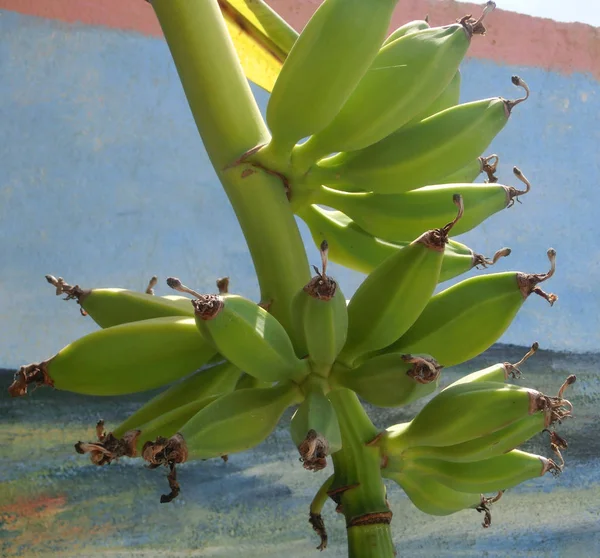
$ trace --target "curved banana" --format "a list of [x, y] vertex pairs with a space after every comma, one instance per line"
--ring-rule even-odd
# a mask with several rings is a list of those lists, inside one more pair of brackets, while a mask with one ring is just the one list
[[492, 492], [511, 488], [527, 480], [542, 476], [549, 471], [559, 474], [560, 470], [553, 461], [542, 456], [518, 450], [513, 450], [505, 454], [481, 461], [466, 463], [458, 463], [428, 458], [413, 460], [405, 459], [404, 464], [407, 473], [412, 470], [417, 471], [421, 474], [431, 476], [437, 481], [452, 489], [472, 493]]
[[79, 304], [82, 315], [88, 315], [101, 327], [105, 328], [126, 323], [155, 318], [173, 316], [182, 316], [193, 317], [193, 309], [190, 299], [180, 296], [155, 296], [147, 292], [143, 293], [125, 289], [115, 288], [82, 289], [77, 285], [72, 286], [66, 283], [61, 277], [57, 278], [46, 274], [46, 280], [55, 287], [57, 295], [67, 294], [65, 300], [75, 299]]
[[459, 104], [460, 97], [461, 77], [460, 70], [457, 70], [449, 83], [433, 102], [404, 125], [406, 127], [419, 123], [422, 120], [449, 108]]
[[291, 340], [282, 325], [262, 307], [250, 300], [237, 295], [202, 295], [182, 285], [179, 279], [171, 277], [167, 281], [170, 287], [190, 293], [197, 297], [192, 303], [195, 311], [195, 320], [198, 330], [211, 341], [218, 351], [225, 358], [245, 372], [263, 381], [274, 382], [291, 379], [299, 382], [311, 371], [308, 362], [297, 358]]
[[305, 177], [304, 187], [309, 189], [323, 185], [345, 189], [351, 188], [383, 194], [397, 194], [432, 184], [463, 167], [482, 153], [506, 124], [513, 108], [528, 98], [529, 90], [523, 80], [514, 75], [512, 82], [525, 88], [526, 96], [511, 102], [499, 97], [457, 105], [433, 115], [410, 127], [403, 127], [375, 144], [356, 152], [343, 152], [322, 160], [311, 168]]
[[235, 389], [241, 374], [240, 369], [226, 361], [208, 368], [203, 368], [154, 397], [115, 428], [112, 432], [118, 438], [122, 437], [127, 431], [135, 429], [159, 416], [185, 405], [211, 396], [230, 392]]
[[423, 353], [433, 356], [442, 366], [450, 366], [462, 363], [483, 352], [496, 342], [508, 327], [525, 301], [532, 292], [544, 297], [551, 305], [557, 300], [556, 295], [546, 293], [539, 288], [538, 284], [548, 279], [554, 274], [556, 252], [552, 248], [547, 252], [551, 263], [550, 272], [543, 274], [527, 274], [519, 272], [505, 272], [474, 277], [464, 280], [433, 296], [418, 318], [406, 333], [379, 353]]
[[96, 331], [77, 340], [64, 348], [51, 358], [40, 363], [24, 366], [17, 372], [15, 381], [9, 388], [10, 395], [19, 396], [27, 393], [27, 386], [31, 384], [52, 386], [58, 389], [92, 395], [118, 395], [144, 391], [164, 385], [180, 378], [202, 367], [216, 352], [212, 344], [208, 342], [198, 330], [194, 318], [164, 317], [123, 324]]
[[321, 243], [320, 249], [322, 264], [322, 272], [315, 267], [317, 275], [304, 287], [297, 293], [292, 301], [292, 313], [298, 338], [303, 344], [302, 353], [307, 354], [313, 372], [323, 376], [327, 376], [332, 365], [346, 342], [348, 319], [346, 300], [337, 282], [330, 277], [326, 275], [328, 249], [327, 240]]
[[385, 40], [382, 45], [382, 47], [400, 38], [413, 33], [426, 29], [430, 27], [429, 23], [425, 20], [413, 20], [399, 27], [392, 32]]
[[529, 192], [530, 183], [516, 166], [513, 173], [527, 185], [525, 190], [499, 184], [451, 184], [428, 186], [400, 194], [349, 193], [322, 186], [315, 193], [314, 203], [331, 207], [343, 212], [360, 227], [374, 236], [393, 242], [404, 241], [415, 237], [439, 223], [451, 221], [456, 210], [451, 202], [453, 193], [463, 196], [465, 208], [464, 217], [452, 228], [451, 235], [455, 236], [468, 232], [499, 211], [512, 206], [519, 197]]
[[465, 165], [465, 166], [437, 181], [439, 184], [466, 183], [473, 183], [478, 176], [484, 171], [487, 176], [486, 183], [496, 183], [497, 179], [495, 175], [499, 161], [499, 157], [495, 154], [485, 157], [481, 156], [474, 159]]
[[[353, 221], [341, 212], [327, 210], [314, 205], [298, 210], [298, 215], [307, 225], [316, 245], [319, 246], [325, 238], [329, 244], [328, 256], [331, 261], [363, 273], [369, 274], [384, 261], [409, 244], [409, 242], [395, 243], [388, 242], [375, 237], [362, 229]], [[499, 258], [510, 254], [510, 249], [505, 248], [497, 252], [493, 259], [488, 259], [451, 238], [445, 246], [439, 282], [446, 281], [465, 273], [474, 267], [493, 265]]]
[[299, 451], [304, 468], [313, 471], [322, 470], [326, 465], [326, 457], [342, 449], [342, 441], [340, 429], [336, 413], [331, 403], [319, 385], [313, 385], [291, 419], [290, 430], [291, 437]]
[[435, 391], [439, 384], [439, 378], [441, 367], [432, 359], [408, 355], [388, 354], [371, 358], [354, 369], [348, 369], [340, 365], [334, 366], [330, 380], [332, 384], [350, 389], [366, 401], [374, 405], [382, 407], [396, 407], [408, 404]]
[[323, 156], [340, 151], [348, 152], [360, 150], [376, 143], [402, 127], [431, 106], [452, 81], [469, 47], [473, 34], [483, 34], [485, 30], [482, 20], [485, 15], [479, 20], [473, 20], [468, 15], [455, 24], [439, 27], [429, 28], [406, 35], [383, 46], [364, 75], [337, 114], [326, 127], [316, 132], [305, 142], [294, 147], [292, 155], [292, 164], [303, 172]]
[[293, 46], [274, 85], [267, 107], [266, 119], [273, 138], [263, 153], [280, 160], [288, 158], [292, 148], [297, 141], [325, 128], [337, 114], [370, 66], [384, 40], [397, 0], [378, 0], [367, 2], [360, 0], [325, 0], [311, 18]]
[[438, 284], [445, 246], [450, 231], [463, 215], [463, 206], [461, 196], [454, 196], [453, 200], [459, 211], [450, 222], [443, 227], [428, 231], [379, 265], [362, 283], [351, 298], [348, 307], [348, 331], [346, 343], [338, 358], [345, 365], [352, 366], [356, 359], [365, 354], [383, 348], [408, 330], [422, 312]]

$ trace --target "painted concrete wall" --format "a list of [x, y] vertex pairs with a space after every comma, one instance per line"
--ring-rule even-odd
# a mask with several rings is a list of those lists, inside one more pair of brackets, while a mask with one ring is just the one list
[[[169, 53], [144, 2], [46, 3], [1, 0], [0, 25], [0, 116], [2, 120], [0, 151], [0, 259], [3, 265], [0, 294], [1, 366], [12, 367], [46, 357], [94, 326], [79, 316], [74, 304], [60, 303], [42, 277], [49, 272], [86, 287], [115, 286], [142, 289], [150, 275], [176, 275], [201, 290], [212, 290], [216, 276], [230, 275], [233, 289], [256, 298], [257, 285], [241, 233], [214, 175], [193, 124]], [[526, 345], [536, 338], [543, 347], [581, 351], [600, 351], [600, 297], [596, 287], [600, 281], [600, 252], [595, 241], [600, 170], [600, 70], [597, 29], [582, 25], [560, 24], [499, 11], [492, 19], [487, 37], [476, 37], [472, 54], [463, 67], [463, 100], [516, 94], [509, 77], [516, 72], [529, 82], [533, 93], [531, 100], [517, 108], [505, 130], [489, 149], [501, 155], [500, 180], [512, 183], [511, 167], [518, 164], [533, 183], [533, 190], [520, 204], [495, 216], [482, 227], [460, 238], [486, 255], [503, 246], [511, 246], [514, 254], [496, 268], [540, 272], [547, 270], [545, 251], [551, 245], [558, 251], [558, 272], [547, 288], [560, 296], [554, 308], [533, 296], [502, 341]], [[452, 21], [466, 9], [462, 4], [414, 1], [401, 4], [397, 22], [430, 13], [433, 24]], [[272, 3], [300, 27], [319, 2]], [[363, 276], [337, 267], [332, 270], [350, 295]], [[256, 98], [264, 110], [268, 95], [255, 87]], [[318, 256], [302, 224], [312, 261]], [[99, 22], [114, 26], [110, 28], [90, 24]]]

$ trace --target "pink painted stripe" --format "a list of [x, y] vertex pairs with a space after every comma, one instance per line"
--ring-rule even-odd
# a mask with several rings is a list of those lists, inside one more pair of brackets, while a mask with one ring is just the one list
[[[486, 22], [488, 33], [486, 37], [475, 37], [469, 53], [471, 57], [490, 60], [505, 65], [533, 66], [568, 74], [575, 72], [587, 72], [600, 80], [600, 28], [578, 23], [562, 23], [500, 10], [496, 10]], [[161, 31], [150, 5], [142, 0], [0, 0], [0, 8], [50, 19], [130, 30], [153, 36], [161, 36]], [[394, 19], [394, 28], [406, 21], [423, 18], [428, 13], [432, 25], [443, 25], [454, 21], [467, 13], [478, 15], [481, 11], [481, 5], [459, 3], [449, 0], [401, 0]], [[301, 29], [322, 0], [268, 0], [269, 4], [297, 29]]]

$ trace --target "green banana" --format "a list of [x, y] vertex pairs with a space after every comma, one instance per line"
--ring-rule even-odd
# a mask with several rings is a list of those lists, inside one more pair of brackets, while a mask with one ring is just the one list
[[[409, 244], [409, 242], [395, 243], [388, 242], [375, 237], [363, 230], [353, 221], [341, 212], [326, 210], [314, 204], [298, 211], [299, 217], [307, 224], [314, 241], [318, 247], [326, 237], [329, 247], [328, 256], [331, 261], [363, 273], [369, 274], [384, 261]], [[450, 239], [445, 246], [439, 282], [443, 282], [465, 273], [474, 267], [485, 267], [495, 264], [499, 258], [510, 255], [510, 249], [506, 248], [500, 249], [492, 259], [488, 259], [455, 240]]]
[[331, 153], [343, 151], [348, 152], [359, 150], [376, 143], [397, 130], [424, 111], [442, 94], [454, 77], [469, 47], [473, 34], [482, 34], [486, 31], [482, 21], [488, 10], [484, 10], [484, 14], [480, 20], [473, 20], [468, 15], [455, 24], [442, 27], [429, 28], [406, 35], [393, 41], [382, 47], [369, 68], [339, 111], [327, 126], [313, 134], [307, 141], [294, 147], [292, 155], [292, 164], [303, 171], [309, 168], [314, 162]]
[[189, 299], [179, 296], [154, 296], [151, 292], [154, 281], [151, 281], [146, 293], [117, 288], [82, 289], [77, 285], [72, 286], [64, 282], [62, 278], [56, 278], [50, 275], [46, 275], [46, 280], [56, 288], [56, 295], [67, 294], [65, 300], [75, 299], [80, 304], [82, 315], [88, 315], [101, 327], [105, 328], [126, 323], [155, 318], [174, 316], [180, 316], [193, 317], [193, 308]]
[[340, 110], [372, 63], [385, 37], [397, 0], [376, 0], [368, 2], [361, 0], [325, 0], [311, 18], [291, 49], [275, 83], [267, 106], [266, 119], [273, 138], [265, 151], [279, 159], [289, 157], [291, 149], [298, 140], [318, 132], [327, 126]]
[[273, 382], [268, 382], [260, 380], [246, 373], [242, 373], [235, 387], [236, 390], [252, 388], [260, 388], [271, 387], [273, 384]]
[[202, 367], [216, 352], [213, 346], [199, 332], [194, 319], [170, 316], [123, 324], [96, 331], [81, 338], [70, 344], [46, 361], [21, 367], [8, 391], [13, 396], [25, 395], [29, 384], [48, 385], [63, 390], [92, 395], [118, 395], [144, 391], [164, 385], [180, 378]]
[[557, 300], [556, 295], [546, 293], [539, 288], [538, 284], [548, 279], [554, 274], [556, 252], [551, 248], [547, 253], [551, 263], [550, 272], [543, 274], [527, 274], [519, 272], [505, 272], [474, 277], [464, 280], [433, 296], [418, 318], [407, 332], [396, 341], [384, 349], [380, 353], [423, 353], [433, 356], [442, 366], [451, 366], [464, 362], [488, 349], [504, 333], [525, 301], [532, 292], [544, 297], [551, 305]]
[[514, 187], [497, 184], [453, 184], [429, 186], [399, 194], [349, 193], [322, 186], [315, 194], [315, 203], [331, 207], [341, 211], [353, 220], [360, 227], [374, 236], [393, 242], [408, 240], [434, 227], [437, 223], [450, 221], [453, 217], [454, 208], [451, 202], [452, 194], [460, 194], [463, 198], [466, 210], [463, 218], [452, 228], [451, 235], [456, 236], [471, 230], [498, 211], [512, 206], [515, 200], [529, 191], [530, 183], [516, 166], [513, 173], [526, 184], [526, 190], [518, 190]]
[[286, 331], [277, 319], [256, 303], [241, 296], [229, 294], [223, 295], [202, 295], [186, 287], [177, 278], [169, 277], [166, 282], [171, 288], [192, 294], [197, 297], [192, 303], [195, 313], [195, 321], [199, 331], [212, 342], [220, 354], [246, 373], [266, 382], [276, 382], [289, 379], [300, 381], [311, 372], [308, 362], [297, 358], [291, 341]]
[[382, 449], [383, 455], [400, 455], [408, 448], [418, 446], [452, 446], [493, 433], [533, 414], [540, 413], [545, 415], [549, 424], [568, 416], [571, 410], [571, 404], [560, 397], [549, 397], [535, 390], [494, 382], [472, 382], [445, 389], [428, 402], [410, 423], [399, 425], [387, 430], [376, 442]]
[[430, 28], [428, 21], [424, 20], [414, 20], [402, 25], [393, 31], [385, 40], [382, 45], [382, 47], [400, 38], [413, 33], [426, 29]]
[[406, 123], [404, 126], [407, 127], [417, 123], [426, 118], [453, 106], [459, 104], [460, 97], [461, 77], [460, 71], [457, 70], [449, 83], [432, 103]]
[[291, 420], [290, 429], [291, 436], [299, 452], [305, 469], [315, 471], [323, 469], [326, 465], [326, 457], [342, 448], [342, 442], [340, 429], [335, 410], [319, 384], [313, 384], [309, 390], [304, 400], [295, 412]]
[[322, 160], [311, 168], [304, 178], [303, 188], [310, 189], [323, 185], [346, 189], [351, 188], [383, 194], [396, 194], [437, 183], [440, 179], [460, 169], [480, 155], [505, 125], [514, 107], [528, 98], [529, 90], [522, 79], [513, 75], [513, 83], [524, 88], [526, 92], [525, 96], [512, 102], [501, 98], [493, 98], [457, 105], [433, 115], [410, 127], [402, 128], [375, 144], [356, 152], [343, 152]]
[[123, 436], [127, 431], [135, 429], [157, 417], [189, 403], [215, 395], [230, 392], [235, 389], [241, 374], [240, 369], [226, 361], [208, 368], [202, 369], [165, 390], [146, 403], [112, 431], [113, 435], [119, 438]]
[[303, 343], [302, 352], [307, 354], [312, 367], [313, 372], [327, 376], [332, 365], [346, 342], [348, 320], [346, 300], [337, 282], [326, 275], [328, 246], [325, 240], [321, 244], [320, 249], [322, 264], [322, 272], [315, 267], [316, 276], [304, 287], [297, 293], [292, 301], [293, 315], [298, 338]]
[[403, 460], [407, 473], [413, 469], [423, 475], [428, 475], [448, 487], [462, 492], [475, 493], [489, 492], [508, 489], [527, 480], [541, 476], [550, 471], [557, 473], [561, 471], [553, 461], [542, 456], [518, 450], [513, 450], [505, 454], [481, 461], [466, 463], [457, 463], [434, 459]]
[[478, 371], [474, 372], [463, 377], [449, 385], [446, 389], [457, 385], [474, 382], [494, 382], [503, 383], [510, 378], [519, 378], [522, 374], [519, 367], [538, 350], [539, 344], [535, 341], [530, 349], [519, 362], [512, 364], [507, 362], [499, 363]]
[[494, 183], [498, 182], [495, 174], [499, 160], [498, 156], [494, 154], [486, 157], [477, 157], [458, 170], [437, 181], [440, 184], [467, 183], [473, 183], [479, 175], [484, 171], [487, 175], [485, 182]]
[[346, 343], [337, 360], [351, 367], [356, 359], [367, 353], [383, 348], [406, 332], [417, 319], [423, 310], [438, 284], [445, 246], [450, 231], [464, 214], [461, 196], [453, 196], [453, 201], [458, 207], [458, 213], [453, 220], [443, 227], [426, 232], [379, 265], [362, 283], [351, 298], [348, 307], [348, 330]]
[[375, 356], [353, 369], [347, 369], [339, 365], [334, 366], [330, 380], [332, 384], [350, 389], [369, 403], [382, 407], [396, 407], [408, 404], [422, 397], [432, 394], [438, 387], [441, 367], [432, 359], [395, 354]]
[[413, 471], [401, 473], [390, 471], [384, 468], [381, 475], [396, 482], [404, 491], [413, 504], [421, 511], [430, 515], [441, 516], [449, 515], [467, 509], [477, 509], [484, 505], [489, 505], [489, 500], [480, 495], [462, 492], [448, 487], [429, 476], [419, 474]]

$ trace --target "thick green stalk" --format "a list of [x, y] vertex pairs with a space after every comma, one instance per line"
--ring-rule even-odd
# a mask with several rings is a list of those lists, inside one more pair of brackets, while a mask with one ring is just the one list
[[276, 177], [243, 164], [225, 169], [253, 146], [268, 142], [269, 134], [241, 67], [216, 0], [153, 0], [152, 3], [174, 60], [189, 104], [206, 150], [235, 212], [251, 253], [260, 287], [262, 301], [271, 303], [270, 311], [291, 331], [290, 302], [294, 294], [311, 279], [305, 250], [281, 181]]
[[392, 558], [395, 554], [390, 529], [391, 513], [387, 504], [385, 488], [381, 477], [379, 448], [366, 445], [378, 435], [378, 430], [371, 422], [354, 392], [346, 389], [331, 391], [329, 397], [336, 411], [342, 435], [343, 449], [332, 456], [335, 469], [335, 477], [329, 491], [338, 491], [343, 513], [346, 520], [348, 535], [348, 558]]

